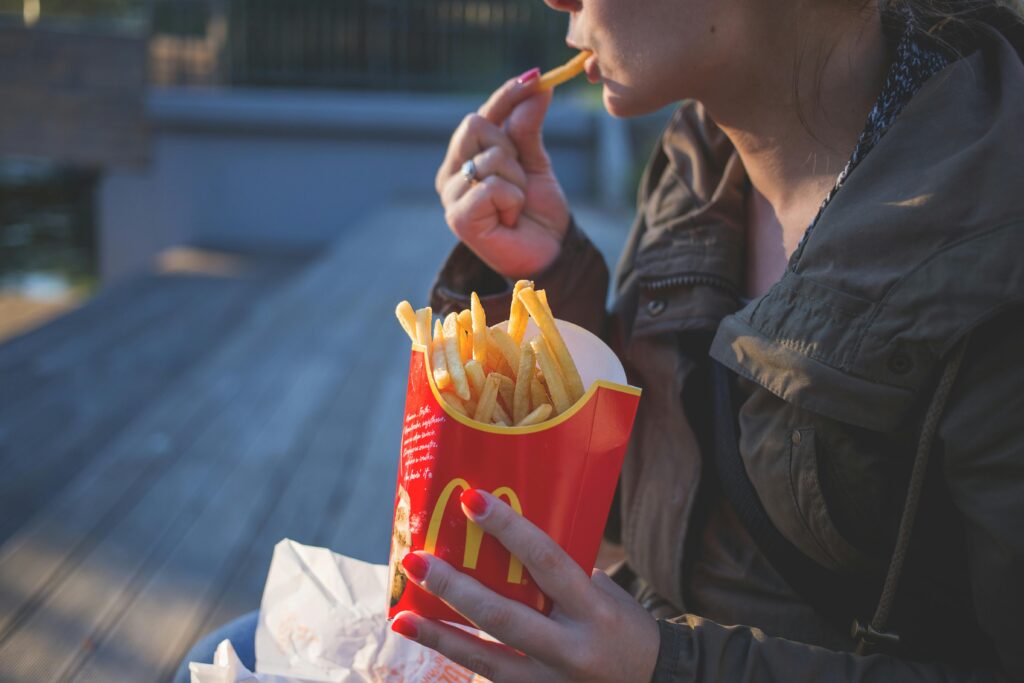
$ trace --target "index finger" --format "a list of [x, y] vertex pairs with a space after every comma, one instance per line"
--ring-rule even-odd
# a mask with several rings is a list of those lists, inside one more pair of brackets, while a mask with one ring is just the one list
[[519, 77], [508, 80], [490, 95], [487, 101], [477, 110], [479, 114], [497, 126], [501, 126], [518, 104], [527, 99], [535, 93], [538, 80], [536, 77], [524, 80], [527, 76], [535, 71], [539, 74], [539, 69], [535, 69]]
[[463, 509], [469, 517], [481, 527], [485, 533], [491, 534], [514, 556], [519, 559], [528, 570], [540, 589], [558, 604], [561, 611], [572, 617], [586, 614], [589, 607], [590, 578], [570, 556], [549, 536], [498, 498], [481, 490], [472, 489], [464, 492], [462, 497]]

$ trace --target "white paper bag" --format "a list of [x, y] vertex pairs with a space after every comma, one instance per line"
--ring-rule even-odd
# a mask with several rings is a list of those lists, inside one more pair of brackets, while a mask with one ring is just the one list
[[213, 664], [189, 664], [193, 683], [293, 683], [312, 682], [351, 683], [474, 683], [484, 680], [436, 653], [391, 632], [386, 621], [387, 565], [374, 565], [286, 539], [277, 543], [265, 587], [256, 634], [256, 674], [242, 666], [228, 640], [220, 644]]

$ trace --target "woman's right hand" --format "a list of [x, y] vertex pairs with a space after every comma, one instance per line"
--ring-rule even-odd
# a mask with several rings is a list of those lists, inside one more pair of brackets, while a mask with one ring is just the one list
[[[539, 90], [535, 70], [505, 83], [475, 113], [467, 115], [453, 135], [445, 159], [437, 173], [435, 185], [444, 207], [447, 225], [472, 251], [497, 272], [511, 279], [527, 277], [545, 270], [557, 257], [570, 220], [567, 202], [553, 171], [542, 141], [541, 127], [552, 97], [552, 90]], [[461, 168], [470, 158], [476, 165], [476, 180], [467, 180]]]

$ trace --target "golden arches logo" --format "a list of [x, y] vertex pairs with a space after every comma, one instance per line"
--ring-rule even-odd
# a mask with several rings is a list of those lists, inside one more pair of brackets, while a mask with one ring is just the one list
[[[424, 547], [425, 552], [435, 553], [442, 520], [450, 498], [456, 489], [467, 490], [472, 488], [463, 478], [455, 478], [444, 487], [436, 503], [430, 519]], [[474, 522], [467, 520], [467, 527], [463, 563], [464, 568], [475, 569], [478, 563], [480, 548], [484, 531]], [[522, 506], [516, 493], [510, 487], [502, 486], [491, 492], [497, 498], [504, 498], [517, 513], [522, 515]], [[517, 584], [522, 582], [523, 565], [515, 556], [511, 556], [507, 577], [508, 583]]]

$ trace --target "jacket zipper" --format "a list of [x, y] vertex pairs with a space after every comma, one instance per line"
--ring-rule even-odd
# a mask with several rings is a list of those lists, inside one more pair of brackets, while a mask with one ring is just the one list
[[650, 291], [658, 291], [682, 286], [703, 285], [715, 287], [726, 291], [734, 297], [737, 293], [736, 288], [731, 281], [724, 277], [708, 274], [686, 274], [670, 276], [641, 282], [641, 288]]

